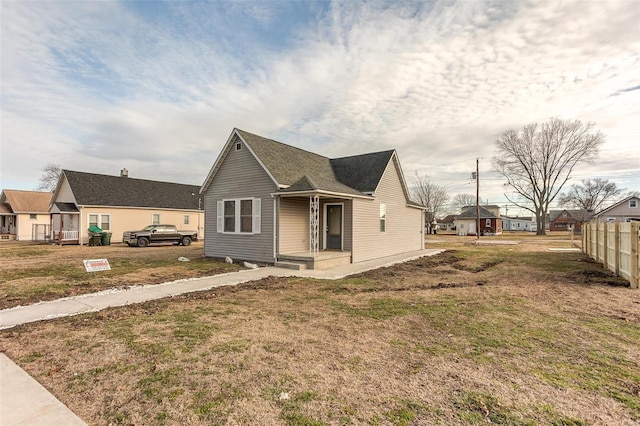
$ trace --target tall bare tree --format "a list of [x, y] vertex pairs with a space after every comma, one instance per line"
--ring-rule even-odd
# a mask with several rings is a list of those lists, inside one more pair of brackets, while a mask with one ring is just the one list
[[426, 207], [425, 220], [425, 225], [430, 229], [434, 219], [444, 211], [444, 207], [450, 197], [446, 189], [431, 182], [428, 176], [417, 173], [417, 171], [413, 179], [412, 195], [414, 200]]
[[36, 189], [42, 191], [53, 192], [57, 185], [59, 179], [61, 175], [62, 170], [61, 166], [53, 163], [49, 163], [40, 170], [43, 172], [39, 180], [40, 182]]
[[594, 123], [584, 123], [579, 120], [565, 120], [554, 118], [540, 125], [536, 123], [526, 125], [519, 131], [509, 130], [499, 135], [496, 141], [497, 151], [493, 161], [494, 169], [507, 179], [507, 184], [517, 192], [516, 198], [505, 195], [510, 202], [535, 214], [537, 222], [537, 235], [545, 235], [546, 214], [550, 205], [570, 177], [576, 165], [583, 162], [589, 162], [597, 157], [600, 145], [604, 142], [604, 135], [599, 131], [594, 131]]
[[477, 197], [473, 194], [463, 193], [454, 195], [452, 202], [452, 206], [459, 212], [462, 212], [463, 207], [470, 206], [475, 206], [477, 202]]
[[566, 193], [561, 193], [558, 198], [558, 203], [562, 206], [569, 206], [585, 210], [596, 211], [601, 209], [609, 200], [622, 194], [623, 188], [618, 188], [616, 184], [605, 179], [595, 178], [593, 180], [589, 179], [583, 180], [581, 184], [573, 184]]

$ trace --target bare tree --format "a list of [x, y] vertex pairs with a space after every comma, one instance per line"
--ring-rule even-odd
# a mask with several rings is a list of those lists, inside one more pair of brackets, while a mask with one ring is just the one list
[[61, 175], [62, 170], [61, 166], [53, 163], [50, 163], [41, 169], [43, 173], [40, 178], [40, 182], [36, 189], [40, 191], [44, 191], [53, 192], [57, 185], [59, 179]]
[[496, 141], [497, 152], [493, 160], [494, 169], [507, 179], [507, 184], [517, 192], [517, 200], [504, 194], [510, 202], [535, 214], [537, 222], [537, 235], [545, 235], [545, 226], [546, 214], [550, 205], [569, 178], [575, 166], [583, 162], [589, 162], [597, 157], [600, 145], [604, 142], [604, 135], [599, 131], [594, 131], [594, 123], [583, 123], [579, 120], [570, 121], [554, 118], [540, 125], [536, 123], [525, 125], [521, 131], [509, 130], [499, 135]]
[[595, 211], [599, 210], [611, 199], [618, 196], [623, 192], [623, 188], [618, 188], [616, 184], [605, 179], [595, 178], [593, 180], [589, 179], [583, 180], [581, 184], [573, 184], [566, 193], [561, 193], [558, 198], [559, 205], [564, 206], [568, 206], [591, 211]]
[[475, 206], [477, 202], [476, 195], [464, 193], [460, 194], [456, 194], [453, 198], [452, 205], [458, 212], [462, 211], [463, 207], [470, 206]]
[[449, 196], [446, 189], [431, 182], [427, 175], [420, 175], [420, 174], [416, 172], [413, 181], [412, 195], [415, 201], [426, 207], [425, 220], [425, 225], [431, 230], [431, 224], [435, 218], [443, 212], [445, 204], [448, 202]]

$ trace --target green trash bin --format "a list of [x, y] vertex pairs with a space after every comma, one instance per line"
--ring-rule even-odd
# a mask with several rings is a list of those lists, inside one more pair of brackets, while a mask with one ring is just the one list
[[89, 246], [97, 246], [101, 245], [101, 233], [91, 232], [89, 234]]
[[110, 245], [110, 244], [112, 233], [108, 232], [102, 232], [101, 237], [101, 244], [102, 246], [106, 246]]

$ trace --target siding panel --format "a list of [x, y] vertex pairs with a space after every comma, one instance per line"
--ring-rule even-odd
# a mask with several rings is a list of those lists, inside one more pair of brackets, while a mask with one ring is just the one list
[[[375, 200], [353, 199], [353, 226], [355, 230], [353, 236], [353, 262], [358, 262], [416, 250], [424, 249], [422, 214], [420, 209], [406, 207], [406, 201], [402, 187], [400, 177], [395, 161], [391, 161], [385, 172], [375, 195]], [[381, 203], [386, 204], [386, 232], [380, 232], [379, 210]]]
[[289, 253], [303, 252], [309, 250], [309, 207], [309, 198], [281, 198], [280, 203], [279, 230], [279, 254]]
[[[262, 167], [243, 143], [241, 150], [235, 150], [235, 144], [241, 140], [235, 138], [230, 145], [230, 150], [205, 194], [205, 221], [207, 225], [205, 229], [205, 257], [223, 257], [228, 256], [239, 259], [262, 262], [274, 262], [273, 244], [274, 222], [274, 202], [270, 194], [276, 191], [276, 186]], [[242, 198], [253, 197], [261, 199], [261, 233], [256, 235], [225, 234], [217, 232], [217, 201], [224, 199]]]

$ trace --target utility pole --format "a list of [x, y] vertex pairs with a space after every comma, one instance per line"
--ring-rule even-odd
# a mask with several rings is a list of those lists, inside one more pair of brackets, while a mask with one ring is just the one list
[[480, 204], [479, 191], [479, 158], [477, 158], [476, 161], [476, 211], [477, 215], [476, 232], [476, 239], [479, 240], [480, 234], [480, 207], [479, 202]]

